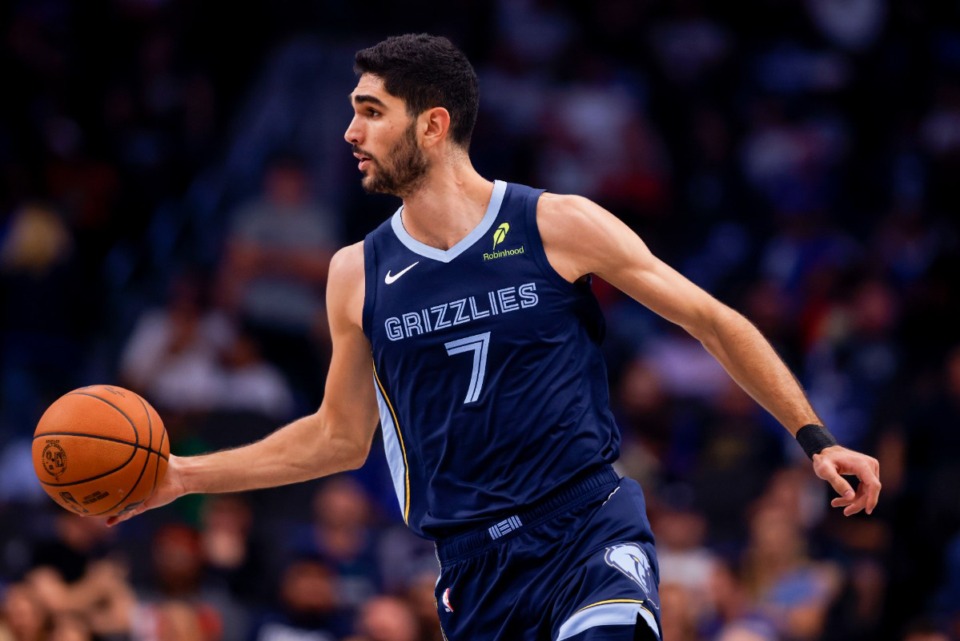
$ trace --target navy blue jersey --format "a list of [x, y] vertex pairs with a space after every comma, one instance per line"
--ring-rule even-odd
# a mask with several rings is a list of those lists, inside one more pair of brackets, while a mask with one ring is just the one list
[[364, 330], [371, 342], [385, 448], [404, 520], [417, 533], [430, 538], [443, 538], [491, 521], [538, 501], [556, 487], [615, 460], [619, 453], [619, 433], [609, 407], [606, 371], [599, 347], [604, 322], [587, 282], [569, 283], [549, 265], [536, 224], [536, 207], [541, 191], [496, 181], [488, 210], [479, 225], [456, 245], [445, 251], [418, 242], [403, 229], [402, 208], [364, 239], [366, 288], [363, 315]]

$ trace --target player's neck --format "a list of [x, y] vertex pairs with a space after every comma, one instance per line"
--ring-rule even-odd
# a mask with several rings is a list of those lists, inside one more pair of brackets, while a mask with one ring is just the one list
[[404, 198], [402, 219], [405, 230], [415, 239], [430, 246], [445, 250], [453, 246], [473, 230], [484, 217], [492, 194], [493, 183], [479, 175], [468, 161], [433, 167], [419, 189]]

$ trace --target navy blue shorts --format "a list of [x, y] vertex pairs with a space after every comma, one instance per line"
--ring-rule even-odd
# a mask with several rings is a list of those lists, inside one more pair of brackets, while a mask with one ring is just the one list
[[620, 479], [611, 467], [556, 492], [540, 504], [500, 522], [436, 544], [441, 567], [436, 593], [441, 627], [448, 641], [628, 641], [660, 638], [659, 570], [641, 487], [631, 479]]

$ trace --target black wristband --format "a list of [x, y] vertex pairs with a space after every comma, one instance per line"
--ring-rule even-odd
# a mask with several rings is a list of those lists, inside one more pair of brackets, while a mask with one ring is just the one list
[[836, 438], [823, 426], [815, 424], [810, 424], [802, 427], [796, 433], [796, 439], [808, 457], [812, 459], [814, 455], [819, 453], [824, 449], [828, 447], [838, 445]]

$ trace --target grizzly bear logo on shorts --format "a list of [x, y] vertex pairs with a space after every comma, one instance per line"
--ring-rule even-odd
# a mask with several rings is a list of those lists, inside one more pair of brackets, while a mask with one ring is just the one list
[[605, 560], [608, 565], [615, 568], [637, 583], [645, 593], [650, 594], [653, 581], [651, 571], [651, 564], [647, 555], [636, 543], [623, 543], [606, 548]]

